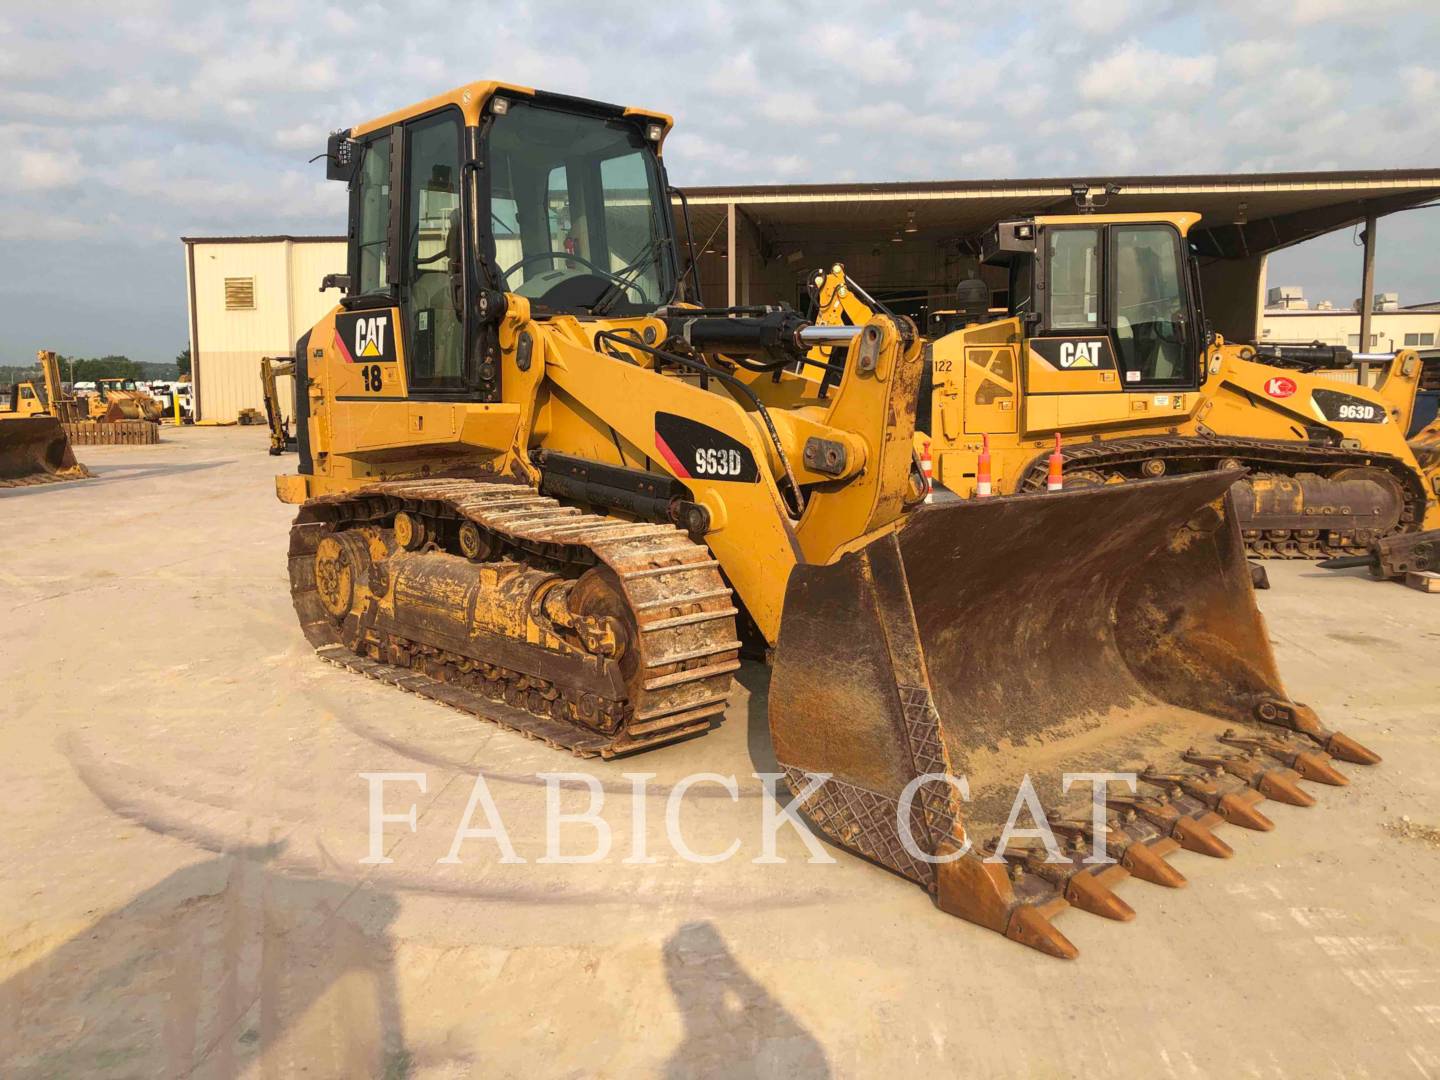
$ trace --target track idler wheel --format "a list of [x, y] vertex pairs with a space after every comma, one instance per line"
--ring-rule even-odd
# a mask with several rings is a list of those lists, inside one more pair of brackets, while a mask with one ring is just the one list
[[368, 585], [369, 572], [371, 564], [366, 542], [358, 533], [330, 533], [319, 540], [314, 557], [314, 566], [317, 596], [327, 613], [337, 620], [342, 620], [352, 609], [358, 584]]
[[419, 550], [424, 544], [427, 537], [427, 531], [424, 520], [403, 510], [395, 515], [393, 526], [396, 543], [405, 550], [412, 551]]
[[461, 524], [457, 532], [457, 540], [460, 551], [464, 556], [472, 561], [484, 561], [490, 558], [494, 551], [495, 546], [492, 539], [474, 522], [466, 521]]

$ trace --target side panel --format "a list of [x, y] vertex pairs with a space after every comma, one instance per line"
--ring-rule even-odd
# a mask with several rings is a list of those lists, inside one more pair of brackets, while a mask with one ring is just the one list
[[[598, 354], [556, 334], [547, 334], [548, 381], [555, 392], [548, 408], [571, 415], [555, 419], [543, 445], [547, 448], [597, 459], [598, 440], [612, 435], [619, 444], [645, 453], [673, 475], [682, 475], [657, 443], [657, 415], [680, 415], [693, 424], [691, 454], [698, 449], [707, 463], [717, 460], [715, 451], [744, 447], [753, 463], [766, 460], [761, 437], [745, 412], [734, 400], [648, 369]], [[684, 481], [711, 514], [712, 529], [705, 539], [767, 640], [774, 641], [778, 635], [783, 593], [791, 568], [804, 559], [780, 494], [768, 472], [760, 471], [751, 480], [696, 473], [681, 461], [689, 475]], [[701, 447], [693, 427], [710, 429], [712, 442]]]
[[965, 410], [964, 431], [969, 434], [994, 433], [1013, 433], [1017, 430], [1019, 374], [1017, 370], [1015, 349], [1008, 345], [971, 345], [964, 348], [964, 396]]

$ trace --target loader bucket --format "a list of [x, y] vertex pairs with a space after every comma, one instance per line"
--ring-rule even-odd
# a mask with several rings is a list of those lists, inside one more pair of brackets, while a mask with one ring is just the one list
[[60, 422], [52, 416], [41, 415], [21, 418], [0, 418], [0, 487], [16, 486], [53, 481], [84, 478], [90, 475], [83, 466], [78, 464], [65, 431]]
[[[1118, 920], [1135, 914], [1112, 888], [1127, 875], [1174, 887], [1185, 880], [1162, 857], [1182, 847], [1223, 858], [1233, 852], [1212, 828], [1223, 821], [1259, 830], [1272, 825], [1256, 806], [1266, 797], [1303, 805], [1314, 801], [1297, 780], [1344, 783], [1330, 757], [1371, 764], [1379, 758], [1347, 738], [1324, 730], [1311, 710], [1287, 698], [1259, 615], [1228, 489], [1242, 469], [1048, 494], [981, 499], [927, 507], [833, 564], [798, 566], [789, 581], [769, 696], [769, 718], [776, 754], [797, 796], [816, 778], [829, 774], [800, 808], [832, 840], [928, 889], [939, 907], [1055, 956], [1077, 952], [1049, 919], [1070, 904]], [[1088, 779], [1065, 785], [1065, 773], [1126, 774], [1098, 794]]]

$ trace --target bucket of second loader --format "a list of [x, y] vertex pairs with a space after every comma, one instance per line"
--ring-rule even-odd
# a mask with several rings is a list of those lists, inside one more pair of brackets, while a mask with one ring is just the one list
[[65, 430], [60, 421], [52, 416], [42, 414], [26, 417], [0, 415], [0, 487], [17, 486], [84, 478], [91, 474], [76, 460]]
[[[790, 578], [770, 691], [770, 723], [777, 756], [798, 796], [816, 782], [801, 808], [834, 841], [926, 888], [940, 908], [1055, 956], [1070, 957], [1078, 951], [1049, 920], [1070, 904], [1115, 920], [1134, 916], [1112, 887], [1129, 875], [1173, 888], [1185, 880], [1162, 857], [1181, 847], [1220, 858], [1233, 852], [1212, 828], [1223, 821], [1258, 830], [1272, 827], [1256, 805], [1266, 798], [1307, 806], [1313, 799], [1296, 780], [1345, 783], [1330, 758], [1369, 764], [1380, 759], [1344, 736], [1324, 730], [1312, 710], [1287, 698], [1253, 595], [1229, 489], [1242, 471], [1232, 470], [1099, 489], [956, 502], [923, 509], [829, 564], [798, 566]], [[1098, 794], [1090, 774], [1115, 774]]]

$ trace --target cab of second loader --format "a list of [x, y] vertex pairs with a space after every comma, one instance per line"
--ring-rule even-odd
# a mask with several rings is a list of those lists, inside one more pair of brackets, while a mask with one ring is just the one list
[[1084, 381], [1133, 392], [1198, 388], [1204, 379], [1203, 354], [1207, 339], [1194, 260], [1187, 252], [1186, 232], [1200, 217], [1192, 213], [1160, 217], [1129, 215], [1102, 218], [1080, 215], [1002, 222], [992, 229], [982, 245], [984, 262], [1007, 268], [1010, 315], [1019, 318], [1035, 357], [1059, 373], [1111, 373]]
[[985, 439], [996, 456], [996, 475], [1009, 476], [1051, 445], [1056, 433], [1066, 440], [1156, 430], [1192, 423], [1206, 399], [1205, 384], [1217, 372], [1215, 340], [1204, 317], [1198, 271], [1186, 237], [1201, 215], [1177, 213], [1041, 216], [1000, 221], [980, 240], [981, 263], [1006, 273], [1006, 305], [1002, 312], [988, 306], [992, 285], [976, 279], [961, 285], [962, 300], [974, 294], [968, 309], [932, 318], [932, 388], [923, 427], [934, 439], [935, 478], [954, 491], [967, 492], [976, 482], [977, 457]]

